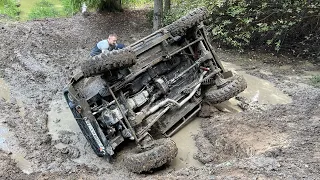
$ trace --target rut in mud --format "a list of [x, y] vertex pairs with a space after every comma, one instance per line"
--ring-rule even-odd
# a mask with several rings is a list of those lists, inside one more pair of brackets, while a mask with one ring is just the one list
[[[248, 88], [237, 100], [233, 99], [217, 106], [218, 110], [212, 106], [204, 106], [201, 118], [197, 119], [200, 128], [187, 131], [194, 133], [194, 145], [185, 147], [178, 145], [182, 153], [173, 162], [174, 166], [168, 166], [152, 174], [131, 174], [118, 162], [122, 157], [121, 153], [111, 165], [102, 158], [96, 157], [78, 128], [75, 121], [68, 121], [69, 113], [62, 97], [62, 90], [70, 78], [80, 67], [81, 63], [87, 59], [89, 51], [96, 42], [112, 32], [116, 32], [123, 43], [128, 44], [148, 35], [151, 31], [146, 19], [146, 11], [125, 11], [124, 14], [113, 13], [101, 14], [92, 14], [86, 18], [79, 16], [61, 19], [51, 19], [18, 23], [0, 23], [0, 97], [0, 149], [0, 178], [15, 179], [52, 179], [56, 178], [125, 179], [197, 178], [201, 179], [218, 178], [287, 178], [304, 178], [318, 179], [320, 170], [320, 116], [320, 90], [306, 84], [310, 72], [319, 73], [319, 65], [279, 58], [270, 55], [266, 57], [254, 54], [249, 56], [241, 56], [234, 53], [218, 52], [221, 60], [239, 64], [234, 69], [240, 73], [247, 72], [244, 76], [248, 83]], [[258, 77], [262, 79], [261, 84], [257, 86]], [[271, 83], [277, 88], [270, 91]], [[286, 96], [280, 96], [276, 94], [285, 92]], [[188, 152], [188, 148], [196, 148]]]

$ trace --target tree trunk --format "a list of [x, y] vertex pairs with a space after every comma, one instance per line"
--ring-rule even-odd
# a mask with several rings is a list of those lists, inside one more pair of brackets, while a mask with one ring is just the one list
[[169, 0], [164, 0], [164, 12], [167, 13], [170, 11], [171, 5], [171, 1]]
[[154, 6], [153, 23], [153, 30], [155, 31], [161, 28], [162, 24], [163, 7], [163, 0], [154, 0]]

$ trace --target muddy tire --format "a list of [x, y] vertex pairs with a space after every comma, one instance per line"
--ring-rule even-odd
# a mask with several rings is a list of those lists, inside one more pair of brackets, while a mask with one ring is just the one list
[[98, 55], [93, 57], [87, 61], [86, 61], [81, 65], [81, 69], [84, 75], [84, 77], [89, 77], [102, 74], [108, 71], [120, 68], [123, 68], [131, 66], [136, 63], [136, 56], [131, 50], [127, 49], [123, 49], [119, 50], [114, 50], [107, 54], [102, 53]]
[[169, 25], [165, 27], [173, 36], [184, 35], [186, 32], [186, 30], [198, 24], [202, 21], [208, 17], [208, 13], [206, 9], [207, 8], [201, 7], [203, 8], [199, 8], [195, 9], [186, 15], [182, 17], [176, 21]]
[[220, 103], [230, 99], [233, 97], [234, 97], [246, 89], [247, 85], [247, 84], [243, 76], [240, 76], [236, 74], [232, 77], [231, 77], [229, 82], [224, 86], [218, 89], [217, 90], [214, 86], [208, 89], [205, 94], [205, 100], [206, 100], [214, 104]]
[[164, 139], [159, 139], [154, 141], [154, 144], [150, 147], [143, 150], [137, 147], [132, 151], [131, 152], [126, 154], [124, 158], [124, 164], [129, 171], [137, 173], [146, 172], [151, 170], [152, 169], [160, 167], [165, 164], [170, 162], [176, 157], [178, 150], [178, 149], [174, 141], [168, 138], [162, 138]]

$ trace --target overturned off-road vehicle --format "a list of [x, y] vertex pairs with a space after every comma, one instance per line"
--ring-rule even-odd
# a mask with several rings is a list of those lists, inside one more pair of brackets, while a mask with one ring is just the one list
[[120, 144], [127, 144], [135, 141], [136, 147], [124, 155], [123, 161], [128, 169], [134, 172], [141, 172], [156, 168], [170, 162], [176, 157], [178, 149], [170, 137], [196, 116], [201, 107], [203, 99], [214, 104], [228, 100], [243, 91], [246, 87], [246, 82], [242, 77], [225, 70], [208, 41], [206, 29], [202, 21], [206, 18], [207, 12], [205, 8], [198, 8], [171, 24], [132, 44], [124, 49], [96, 56], [80, 65], [82, 72], [74, 76], [64, 92], [67, 102], [78, 124], [93, 150], [99, 156], [112, 157], [117, 151]]

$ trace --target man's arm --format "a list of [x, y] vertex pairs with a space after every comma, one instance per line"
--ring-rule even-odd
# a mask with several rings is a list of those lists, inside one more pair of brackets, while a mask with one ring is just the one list
[[111, 52], [107, 49], [103, 49], [102, 52], [102, 53], [107, 54], [105, 53]]
[[98, 48], [103, 52], [101, 53], [105, 53], [103, 54], [110, 52], [108, 49], [109, 49], [109, 44], [107, 40], [102, 40], [104, 41], [101, 41], [97, 44]]

